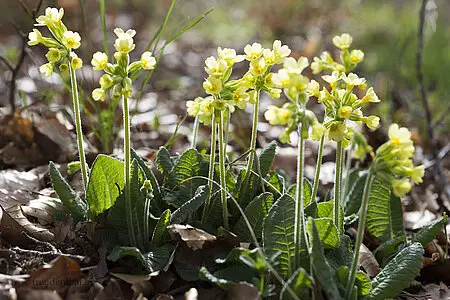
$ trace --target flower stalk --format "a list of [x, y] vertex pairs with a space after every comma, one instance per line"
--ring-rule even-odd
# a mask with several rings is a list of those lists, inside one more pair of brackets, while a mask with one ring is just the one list
[[75, 71], [71, 63], [69, 61], [69, 69], [71, 84], [71, 90], [74, 113], [76, 133], [80, 164], [81, 168], [82, 180], [85, 191], [86, 193], [87, 186], [89, 181], [88, 172], [88, 168], [85, 156], [83, 142], [83, 137], [81, 120], [80, 107], [80, 102], [78, 92], [76, 76]]
[[295, 223], [294, 227], [295, 229], [294, 233], [295, 255], [294, 262], [296, 270], [300, 266], [300, 253], [302, 246], [302, 232], [304, 235], [305, 243], [307, 243], [306, 234], [306, 225], [304, 213], [304, 179], [303, 181], [304, 173], [304, 161], [305, 139], [302, 133], [303, 129], [303, 122], [299, 122], [298, 131], [299, 138], [298, 145], [297, 168], [296, 180], [297, 184], [295, 199]]
[[323, 134], [322, 136], [319, 143], [317, 159], [316, 163], [316, 167], [314, 179], [313, 188], [311, 196], [311, 202], [316, 201], [316, 199], [318, 188], [320, 181], [320, 174], [322, 163], [323, 156], [323, 152], [325, 137]]
[[342, 141], [341, 141], [337, 143], [336, 156], [335, 178], [334, 193], [334, 221], [336, 225], [339, 224], [340, 212], [341, 197], [342, 175], [343, 153], [344, 148], [343, 147]]
[[123, 114], [124, 136], [124, 165], [125, 187], [125, 199], [126, 213], [128, 233], [130, 240], [131, 246], [136, 246], [136, 237], [134, 232], [134, 228], [132, 218], [131, 192], [131, 151], [130, 128], [130, 120], [128, 98], [123, 96]]
[[208, 197], [206, 197], [205, 203], [203, 209], [202, 217], [201, 221], [203, 224], [206, 220], [207, 215], [209, 211], [210, 202], [212, 197], [212, 194], [214, 179], [215, 153], [216, 151], [216, 140], [217, 128], [215, 118], [215, 114], [214, 109], [212, 109], [211, 132], [211, 139], [209, 163], [208, 184]]
[[227, 202], [226, 193], [226, 183], [225, 160], [225, 155], [226, 145], [224, 142], [224, 131], [225, 115], [226, 111], [222, 110], [220, 113], [220, 121], [218, 122], [219, 142], [219, 171], [220, 177], [221, 193], [222, 213], [224, 225], [224, 229], [229, 229], [228, 214]]
[[196, 116], [194, 122], [192, 137], [191, 144], [191, 148], [196, 148], [197, 143], [197, 139], [199, 127], [199, 118], [200, 117]]

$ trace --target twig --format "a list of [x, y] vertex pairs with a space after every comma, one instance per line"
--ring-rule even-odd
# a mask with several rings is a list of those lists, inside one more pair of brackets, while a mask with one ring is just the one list
[[440, 126], [446, 118], [450, 112], [450, 105], [448, 105], [446, 109], [436, 121], [434, 121], [432, 125], [432, 129], [433, 129]]
[[[0, 60], [3, 61], [11, 72], [11, 78], [9, 82], [9, 97], [8, 97], [11, 108], [11, 114], [14, 114], [16, 108], [15, 103], [16, 82], [19, 72], [24, 61], [26, 56], [27, 40], [27, 36], [19, 31], [19, 33], [22, 38], [22, 43], [21, 48], [19, 54], [18, 60], [15, 66], [14, 66], [4, 58], [5, 57], [0, 56]], [[40, 0], [36, 8], [31, 11], [29, 10], [23, 1], [19, 1], [19, 3], [27, 14], [29, 16], [34, 20], [38, 11], [39, 11], [42, 4], [44, 0]]]
[[441, 196], [444, 193], [448, 194], [446, 187], [448, 183], [440, 162], [439, 151], [437, 148], [437, 143], [434, 136], [432, 116], [427, 96], [427, 93], [424, 82], [422, 66], [422, 61], [424, 42], [424, 29], [426, 9], [428, 0], [423, 0], [422, 3], [419, 16], [418, 39], [416, 62], [417, 76], [422, 105], [426, 115], [426, 128], [431, 154], [436, 163], [436, 168], [433, 168], [432, 170], [436, 184], [435, 188], [438, 195], [437, 201], [441, 209], [449, 213], [449, 212], [443, 202], [444, 201]]

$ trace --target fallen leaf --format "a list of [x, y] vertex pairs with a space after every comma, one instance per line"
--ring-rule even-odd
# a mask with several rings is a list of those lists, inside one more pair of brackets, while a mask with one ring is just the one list
[[185, 242], [188, 247], [194, 250], [202, 249], [204, 244], [208, 241], [210, 242], [216, 240], [216, 237], [200, 229], [187, 225], [174, 224], [167, 227], [168, 231], [174, 241], [181, 240]]
[[25, 241], [21, 240], [22, 232], [25, 232], [32, 237], [44, 241], [54, 241], [54, 235], [47, 229], [37, 224], [33, 224], [27, 219], [23, 213], [21, 206], [29, 203], [30, 199], [30, 193], [18, 190], [12, 191], [4, 189], [0, 189], [0, 197], [1, 215], [0, 230], [2, 230], [2, 237], [10, 243], [15, 245], [19, 245]]
[[0, 189], [6, 189], [10, 190], [25, 189], [28, 191], [35, 191], [39, 190], [40, 186], [39, 182], [40, 180], [39, 176], [32, 172], [25, 172], [14, 170], [9, 169], [7, 170], [0, 171]]
[[363, 244], [361, 244], [361, 247], [359, 253], [359, 263], [364, 269], [369, 277], [375, 277], [380, 271], [380, 267], [375, 257], [371, 251]]
[[78, 263], [72, 259], [64, 256], [59, 256], [49, 264], [30, 274], [30, 277], [23, 283], [22, 287], [27, 288], [41, 290], [56, 290], [62, 297], [64, 294], [71, 285], [81, 283], [80, 279], [82, 274]]
[[62, 299], [59, 294], [55, 291], [45, 290], [37, 290], [27, 289], [19, 292], [18, 297], [19, 295], [18, 299], [29, 300], [41, 299], [50, 300], [62, 300]]

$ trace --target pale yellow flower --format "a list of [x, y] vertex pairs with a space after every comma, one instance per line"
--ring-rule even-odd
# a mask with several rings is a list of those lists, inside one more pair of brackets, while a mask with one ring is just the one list
[[222, 90], [222, 83], [221, 79], [211, 76], [204, 81], [203, 86], [203, 87], [206, 92], [207, 93], [212, 95], [217, 94], [219, 94]]
[[152, 56], [152, 52], [146, 51], [141, 56], [141, 60], [140, 58], [141, 65], [144, 70], [152, 70], [154, 69], [156, 64], [156, 60], [155, 57]]
[[33, 46], [38, 44], [41, 43], [42, 39], [42, 34], [37, 29], [33, 29], [33, 32], [30, 32], [28, 35], [29, 40], [28, 43], [29, 46]]
[[263, 53], [263, 48], [261, 45], [261, 44], [255, 42], [251, 45], [247, 45], [244, 47], [245, 59], [252, 61], [257, 59], [260, 58]]
[[104, 90], [101, 88], [97, 88], [93, 90], [92, 94], [92, 98], [96, 101], [104, 101], [106, 97], [106, 95], [105, 90]]
[[393, 193], [398, 197], [402, 197], [411, 190], [412, 186], [412, 185], [408, 179], [406, 178], [402, 179], [393, 179], [391, 182], [393, 189]]
[[107, 66], [108, 61], [108, 57], [105, 53], [101, 52], [95, 52], [91, 61], [91, 65], [93, 66], [93, 70], [102, 70], [106, 68]]
[[42, 74], [46, 77], [47, 77], [51, 76], [53, 72], [53, 68], [54, 66], [53, 64], [49, 62], [41, 66], [40, 67], [39, 69], [41, 74]]
[[345, 33], [339, 36], [335, 36], [332, 40], [334, 45], [339, 48], [343, 50], [349, 48], [352, 42], [352, 38], [349, 34]]
[[40, 16], [35, 20], [39, 23], [35, 25], [38, 26], [51, 26], [61, 21], [62, 18], [64, 14], [64, 9], [60, 7], [59, 11], [57, 8], [52, 8], [48, 7], [45, 11], [45, 15]]
[[136, 31], [131, 29], [130, 29], [125, 32], [120, 28], [116, 28], [114, 31], [115, 35], [116, 33], [117, 38], [114, 45], [117, 51], [123, 53], [128, 53], [135, 49], [135, 45], [133, 39], [134, 35], [135, 37]]
[[63, 42], [64, 46], [70, 49], [77, 49], [80, 47], [81, 43], [80, 44], [81, 38], [81, 36], [76, 32], [71, 31], [67, 31], [63, 33], [62, 44]]
[[206, 64], [205, 70], [209, 75], [214, 76], [220, 77], [226, 72], [228, 68], [228, 64], [225, 60], [220, 58], [218, 60], [213, 56], [209, 56], [205, 61], [205, 66]]

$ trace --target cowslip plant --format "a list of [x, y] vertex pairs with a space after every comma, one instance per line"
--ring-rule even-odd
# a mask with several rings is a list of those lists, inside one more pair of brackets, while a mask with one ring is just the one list
[[46, 26], [52, 35], [52, 38], [44, 37], [40, 31], [35, 29], [28, 35], [29, 39], [28, 44], [31, 46], [41, 44], [49, 49], [46, 55], [48, 62], [42, 65], [39, 69], [42, 74], [47, 77], [52, 75], [56, 66], [59, 66], [59, 72], [69, 72], [71, 84], [71, 92], [73, 104], [76, 133], [83, 185], [86, 190], [89, 179], [89, 169], [85, 157], [83, 142], [83, 137], [80, 110], [80, 102], [78, 94], [77, 80], [75, 71], [81, 68], [83, 63], [74, 51], [81, 46], [81, 37], [77, 32], [69, 31], [62, 21], [64, 13], [63, 7], [59, 9], [50, 7], [45, 10], [45, 15], [41, 15], [36, 19], [37, 23], [35, 26]]
[[[310, 94], [316, 96], [319, 102], [323, 104], [325, 108], [325, 113], [323, 125], [326, 129], [326, 136], [331, 140], [337, 142], [334, 195], [335, 202], [334, 215], [336, 224], [339, 218], [339, 205], [341, 204], [342, 182], [342, 173], [344, 158], [344, 148], [350, 145], [354, 130], [350, 122], [363, 123], [370, 129], [375, 130], [379, 124], [380, 118], [376, 116], [364, 116], [362, 109], [364, 104], [369, 103], [376, 103], [380, 101], [372, 87], [367, 89], [366, 79], [358, 77], [356, 74], [351, 72], [359, 63], [363, 61], [364, 53], [360, 50], [356, 49], [350, 50], [352, 38], [348, 33], [333, 37], [333, 44], [340, 49], [340, 61], [336, 62], [328, 52], [323, 52], [320, 58], [316, 57], [310, 67], [315, 75], [324, 71], [332, 72], [330, 75], [323, 75], [322, 78], [329, 86], [330, 90], [324, 86], [320, 91], [320, 84], [315, 81], [311, 81], [308, 88]], [[364, 96], [359, 99], [356, 93], [355, 88], [366, 92]], [[319, 146], [323, 148], [323, 141]], [[323, 153], [320, 148], [319, 154]]]
[[132, 82], [131, 78], [141, 70], [151, 70], [155, 67], [156, 61], [151, 52], [144, 52], [141, 56], [141, 60], [130, 63], [130, 58], [129, 53], [134, 50], [135, 46], [133, 39], [137, 31], [130, 29], [125, 32], [122, 28], [116, 28], [114, 31], [117, 37], [114, 44], [116, 51], [113, 55], [117, 63], [113, 64], [108, 62], [108, 56], [104, 53], [100, 52], [96, 52], [93, 56], [91, 63], [94, 70], [102, 70], [106, 73], [100, 77], [100, 88], [96, 88], [92, 93], [93, 100], [104, 101], [108, 91], [112, 91], [112, 98], [115, 100], [123, 99], [124, 148], [124, 169], [125, 189], [124, 187], [127, 221], [132, 246], [136, 246], [136, 239], [133, 227], [131, 216], [132, 207], [131, 202], [131, 151], [130, 120], [129, 105], [128, 100], [132, 95]]
[[378, 148], [373, 162], [366, 179], [362, 201], [357, 234], [355, 245], [355, 252], [348, 278], [346, 292], [346, 298], [350, 300], [358, 266], [359, 250], [361, 246], [365, 227], [371, 187], [373, 179], [377, 176], [383, 180], [391, 184], [394, 196], [402, 197], [411, 190], [412, 186], [410, 180], [417, 184], [422, 182], [422, 178], [424, 175], [424, 165], [414, 167], [412, 159], [415, 150], [411, 138], [411, 134], [407, 128], [400, 127], [396, 124], [392, 124], [388, 130], [389, 140]]

